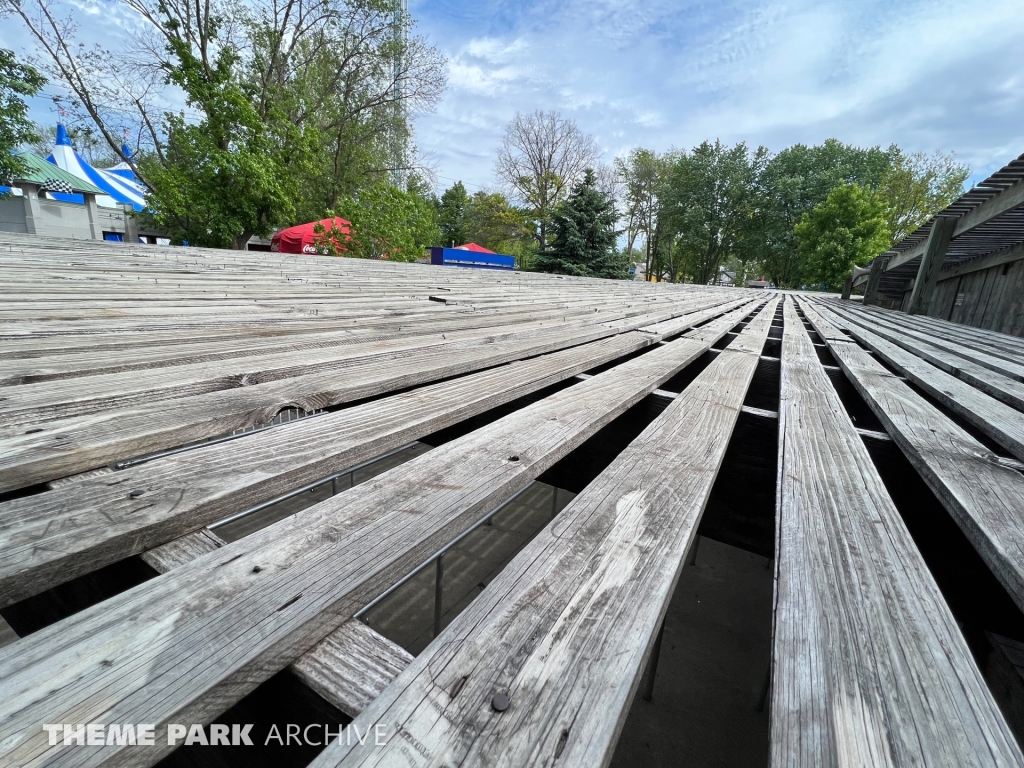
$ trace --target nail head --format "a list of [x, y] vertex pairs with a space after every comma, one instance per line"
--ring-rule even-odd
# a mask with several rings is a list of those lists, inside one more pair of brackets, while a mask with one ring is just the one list
[[493, 709], [497, 712], [503, 712], [507, 710], [510, 704], [510, 699], [505, 693], [498, 693], [493, 696], [491, 703]]

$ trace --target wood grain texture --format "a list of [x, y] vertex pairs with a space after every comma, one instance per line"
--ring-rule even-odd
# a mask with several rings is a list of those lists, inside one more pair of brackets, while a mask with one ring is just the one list
[[352, 619], [330, 634], [311, 651], [299, 658], [291, 667], [292, 671], [312, 689], [351, 717], [356, 717], [414, 660], [413, 656], [357, 619]]
[[858, 339], [859, 328], [863, 328], [966, 382], [989, 395], [1019, 410], [1024, 410], [1024, 383], [997, 371], [980, 365], [949, 350], [949, 345], [936, 339], [930, 342], [913, 337], [882, 322], [869, 320], [860, 313], [847, 311], [832, 303], [827, 303], [829, 310], [850, 323], [845, 329]]
[[618, 322], [547, 331], [531, 339], [501, 341], [463, 350], [424, 351], [415, 357], [369, 364], [340, 376], [332, 372], [303, 375], [270, 382], [102, 411], [94, 414], [46, 421], [39, 426], [0, 427], [0, 490], [8, 490], [86, 470], [107, 463], [223, 435], [268, 422], [283, 408], [297, 408], [310, 412], [351, 401], [467, 373], [629, 332], [658, 319], [665, 313], [644, 313]]
[[[846, 338], [847, 343], [853, 337], [862, 342], [883, 361], [904, 377], [1017, 457], [1024, 460], [1024, 413], [987, 394], [955, 376], [865, 328], [847, 322], [824, 305], [805, 303], [803, 309], [817, 329], [829, 325], [851, 333]], [[829, 316], [827, 321], [813, 306]], [[832, 336], [829, 341], [842, 341]]]
[[167, 722], [208, 722], [269, 677], [296, 660], [406, 573], [707, 350], [748, 311], [742, 308], [731, 318], [717, 320], [580, 383], [556, 393], [312, 507], [44, 629], [0, 651], [0, 679], [5, 680], [5, 694], [0, 703], [0, 732], [10, 735], [0, 744], [0, 762], [75, 766], [150, 765], [167, 753], [168, 747], [48, 745], [39, 722], [148, 722], [162, 729]]
[[965, 642], [818, 359], [792, 301], [787, 301], [781, 379], [776, 600], [771, 703], [771, 762], [773, 766], [1020, 766], [1024, 758], [979, 672]]
[[[852, 341], [830, 341], [831, 348], [844, 372], [902, 450], [1018, 605], [1024, 609], [1024, 505], [1024, 476], [1015, 466], [992, 452], [904, 383], [899, 381], [876, 360]], [[804, 309], [815, 328], [826, 328], [828, 321], [809, 306]]]
[[217, 536], [214, 532], [204, 528], [184, 535], [155, 548], [145, 552], [141, 555], [141, 559], [160, 573], [165, 573], [178, 566], [192, 561], [201, 556], [224, 546], [225, 542]]
[[[290, 669], [313, 690], [349, 716], [355, 717], [413, 660], [413, 656], [357, 619], [346, 622], [292, 664]], [[164, 573], [224, 546], [225, 542], [209, 529], [202, 529], [174, 540], [142, 555], [142, 559], [159, 572]], [[0, 647], [18, 639], [4, 621], [0, 626]]]
[[[713, 484], [767, 335], [776, 304], [774, 299], [582, 493], [577, 496], [354, 722], [361, 730], [381, 724], [390, 737], [386, 746], [332, 744], [313, 762], [313, 767], [371, 765], [538, 766], [542, 765], [601, 766], [608, 763]], [[489, 703], [497, 692], [512, 699], [507, 712], [495, 712]]]
[[[122, 558], [162, 544], [178, 536], [270, 500], [489, 409], [649, 345], [657, 335], [629, 333], [400, 394], [360, 406], [154, 461], [112, 474], [103, 474], [56, 490], [0, 504], [0, 607]], [[748, 311], [743, 303], [712, 324], [709, 345]], [[714, 308], [697, 314], [706, 321], [718, 311]]]

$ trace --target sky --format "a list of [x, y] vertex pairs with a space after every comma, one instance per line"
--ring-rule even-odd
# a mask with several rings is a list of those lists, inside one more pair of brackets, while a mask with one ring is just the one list
[[656, 150], [691, 147], [706, 139], [766, 146], [774, 152], [794, 143], [818, 143], [830, 137], [863, 146], [896, 144], [910, 151], [953, 152], [973, 169], [972, 181], [981, 180], [1024, 150], [1024, 0], [913, 1], [821, 0], [691, 2], [687, 0], [521, 0], [409, 0], [419, 30], [448, 57], [449, 88], [435, 113], [418, 118], [418, 144], [435, 159], [442, 186], [460, 178], [472, 189], [494, 186], [494, 156], [505, 126], [517, 111], [556, 110], [596, 137], [608, 161], [638, 145]]
[[[783, 3], [742, 0], [695, 2], [688, 0], [409, 0], [417, 30], [447, 57], [448, 88], [434, 113], [417, 117], [416, 143], [436, 168], [440, 190], [461, 179], [471, 191], [497, 188], [493, 161], [505, 126], [517, 111], [556, 110], [596, 137], [607, 163], [638, 145], [656, 150], [691, 147], [706, 139], [766, 146], [775, 152], [796, 142], [817, 143], [831, 137], [862, 146], [897, 144], [908, 151], [953, 152], [973, 169], [971, 181], [981, 180], [1024, 150], [1024, 0], [791, 0]], [[106, 0], [71, 0], [84, 11], [78, 15], [83, 38], [112, 39], [125, 12]], [[0, 45], [22, 51], [25, 38], [12, 19], [0, 22]], [[36, 99], [32, 117], [43, 123], [54, 121], [52, 105]]]

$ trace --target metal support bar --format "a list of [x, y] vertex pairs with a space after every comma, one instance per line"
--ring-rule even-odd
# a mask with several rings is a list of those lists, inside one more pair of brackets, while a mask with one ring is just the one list
[[436, 557], [436, 572], [434, 602], [434, 616], [433, 635], [435, 638], [440, 634], [441, 628], [442, 607], [443, 595], [443, 558], [444, 554], [443, 552]]
[[413, 441], [389, 452], [382, 454], [355, 466], [308, 484], [299, 488], [228, 517], [215, 522], [207, 526], [211, 530], [255, 513], [280, 502], [293, 497], [331, 481], [333, 491], [337, 494], [336, 480], [347, 473], [350, 477], [350, 489], [354, 485], [352, 476], [354, 472], [378, 461], [401, 452], [417, 444], [418, 441]]
[[643, 697], [644, 701], [651, 701], [653, 696], [654, 686], [661, 649], [664, 631], [664, 619], [657, 634], [648, 664], [647, 673]]
[[498, 513], [526, 491], [533, 486], [532, 482], [511, 496], [493, 510], [481, 518], [468, 529], [425, 560], [401, 579], [357, 612], [353, 617], [362, 620], [375, 607], [419, 573], [432, 562], [460, 542], [467, 536], [488, 522]]
[[687, 565], [696, 565], [697, 553], [701, 536], [696, 535], [687, 558]]

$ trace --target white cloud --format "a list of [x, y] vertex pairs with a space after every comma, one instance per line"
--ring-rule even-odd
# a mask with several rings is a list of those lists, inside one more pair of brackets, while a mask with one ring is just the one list
[[[412, 0], [420, 30], [448, 56], [449, 88], [436, 113], [419, 118], [417, 143], [438, 160], [442, 178], [460, 178], [475, 186], [493, 186], [493, 160], [504, 126], [516, 111], [558, 110], [597, 137], [608, 159], [636, 145], [658, 150], [692, 146], [705, 139], [764, 144], [776, 150], [797, 141], [818, 142], [830, 136], [865, 145], [897, 143], [912, 151], [954, 150], [982, 176], [1024, 151], [1024, 22], [1020, 0], [993, 0], [971, 4], [947, 0], [714, 0], [523, 0], [514, 4], [498, 0]], [[79, 15], [83, 33], [98, 39], [131, 23], [123, 5], [112, 0], [73, 0], [84, 12]], [[9, 46], [25, 42], [6, 28], [0, 32]]]

